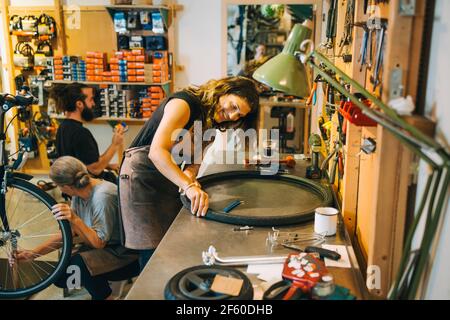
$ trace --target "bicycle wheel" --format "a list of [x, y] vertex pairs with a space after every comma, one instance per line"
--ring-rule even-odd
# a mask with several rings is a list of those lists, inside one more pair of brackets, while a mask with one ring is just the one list
[[[31, 183], [20, 179], [8, 178], [8, 189], [6, 195], [0, 194], [0, 298], [19, 298], [31, 295], [46, 288], [58, 278], [65, 269], [70, 257], [72, 242], [71, 228], [67, 221], [58, 221], [52, 216], [51, 207], [56, 203], [54, 199]], [[16, 250], [22, 251], [31, 250], [44, 245], [54, 250], [48, 253], [37, 256], [32, 260], [18, 260], [11, 264], [12, 253]]]

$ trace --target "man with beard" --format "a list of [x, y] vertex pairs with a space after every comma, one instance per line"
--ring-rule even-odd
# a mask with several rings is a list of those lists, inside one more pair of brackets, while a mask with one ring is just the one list
[[64, 112], [66, 116], [58, 128], [56, 139], [56, 146], [58, 157], [67, 156], [72, 156], [78, 159], [86, 165], [88, 170], [93, 176], [110, 180], [114, 180], [106, 177], [105, 169], [110, 169], [117, 170], [118, 164], [110, 164], [111, 159], [123, 144], [123, 136], [124, 132], [122, 127], [117, 128], [113, 135], [111, 144], [104, 153], [100, 155], [97, 142], [91, 132], [83, 126], [83, 122], [88, 122], [94, 119], [93, 107], [95, 107], [94, 96], [94, 88], [78, 83], [73, 83], [63, 86], [58, 86], [53, 89], [52, 94], [52, 98], [56, 101], [56, 106], [59, 112]]

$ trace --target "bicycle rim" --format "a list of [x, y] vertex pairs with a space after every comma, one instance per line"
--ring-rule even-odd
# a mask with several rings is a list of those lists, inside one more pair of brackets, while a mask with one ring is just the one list
[[[5, 196], [0, 196], [0, 213], [6, 216], [10, 228], [6, 228], [5, 223], [0, 223], [0, 298], [16, 298], [25, 297], [44, 289], [54, 282], [64, 270], [70, 257], [72, 239], [69, 225], [67, 221], [58, 221], [52, 216], [51, 207], [57, 202], [46, 193], [27, 181], [11, 178], [8, 182], [8, 190]], [[17, 261], [11, 258], [13, 252], [31, 250], [50, 242], [52, 241], [50, 247], [56, 250], [43, 255], [36, 256], [34, 260], [26, 261]], [[15, 263], [11, 264], [12, 259]]]

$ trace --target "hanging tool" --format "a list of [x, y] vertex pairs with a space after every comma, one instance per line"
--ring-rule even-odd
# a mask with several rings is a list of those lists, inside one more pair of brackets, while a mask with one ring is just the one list
[[[341, 40], [339, 45], [340, 49], [338, 55], [342, 57], [345, 63], [348, 63], [352, 61], [352, 55], [348, 53], [348, 49], [353, 40], [352, 37], [352, 30], [354, 21], [355, 5], [354, 0], [347, 0], [347, 5], [345, 18], [344, 31], [343, 36]], [[343, 55], [342, 54], [344, 48], [346, 48], [347, 53]]]
[[380, 77], [381, 70], [382, 68], [384, 49], [384, 43], [386, 31], [386, 22], [384, 22], [379, 30], [377, 30], [377, 49], [375, 67], [373, 74], [371, 76], [370, 80], [373, 85], [373, 92], [381, 82]]
[[37, 20], [37, 29], [38, 39], [42, 41], [49, 40], [53, 39], [56, 35], [56, 23], [53, 17], [50, 16], [44, 13], [42, 14], [41, 14]]
[[326, 47], [331, 50], [334, 46], [334, 42], [336, 35], [337, 24], [338, 4], [338, 0], [331, 0], [330, 7], [328, 12], [327, 23], [327, 28], [326, 32], [327, 42]]

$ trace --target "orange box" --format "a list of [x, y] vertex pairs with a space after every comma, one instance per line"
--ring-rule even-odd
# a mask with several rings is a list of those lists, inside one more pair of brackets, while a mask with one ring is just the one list
[[136, 68], [140, 69], [144, 69], [145, 65], [143, 62], [137, 62], [135, 63], [136, 67]]
[[89, 57], [85, 59], [86, 63], [89, 64], [94, 64], [95, 58], [89, 58]]
[[127, 64], [127, 68], [130, 69], [135, 69], [136, 67], [136, 63], [134, 62], [128, 62]]
[[127, 57], [133, 54], [132, 53], [131, 51], [123, 51], [124, 58], [125, 57]]
[[112, 76], [111, 79], [112, 82], [120, 82], [120, 76]]
[[88, 70], [92, 70], [96, 69], [96, 66], [93, 64], [86, 64], [86, 69]]
[[136, 70], [136, 74], [139, 75], [143, 76], [144, 74], [145, 76], [145, 70], [143, 69], [134, 69]]
[[153, 106], [158, 105], [159, 107], [160, 101], [161, 103], [160, 99], [152, 99], [151, 102], [152, 107]]
[[87, 76], [87, 81], [96, 81], [95, 78], [95, 76]]
[[137, 80], [136, 81], [136, 76], [128, 76], [128, 81], [131, 82], [136, 82]]
[[102, 81], [107, 82], [112, 82], [112, 77], [110, 76], [103, 76], [102, 79]]
[[118, 59], [122, 59], [124, 56], [124, 52], [122, 51], [116, 51], [115, 53], [114, 51], [114, 56]]
[[137, 55], [139, 56], [135, 56], [135, 61], [140, 62], [145, 62], [145, 56], [143, 55]]
[[93, 76], [95, 73], [95, 71], [93, 70], [86, 70], [86, 75], [91, 76]]
[[111, 70], [119, 70], [119, 65], [117, 64], [111, 64], [110, 67]]
[[96, 76], [98, 75], [94, 76], [94, 81], [99, 82], [103, 81], [103, 77], [101, 76]]
[[147, 103], [142, 103], [142, 108], [150, 109], [152, 106], [152, 105], [153, 104], [149, 103], [145, 102]]
[[91, 58], [95, 58], [96, 52], [92, 51], [88, 51], [87, 53], [86, 51], [86, 57]]
[[119, 76], [120, 74], [119, 70], [116, 70], [114, 69], [112, 67], [110, 72], [112, 76]]
[[131, 53], [136, 56], [143, 55], [144, 55], [144, 51], [143, 48], [138, 48], [140, 49], [132, 49]]
[[164, 97], [162, 93], [151, 93], [150, 97], [153, 99], [163, 99]]
[[136, 60], [136, 56], [130, 55], [131, 56], [127, 56], [125, 59], [126, 61], [131, 62], [135, 62]]
[[100, 52], [95, 52], [94, 57], [100, 59], [105, 59], [106, 55], [106, 53]]
[[138, 73], [136, 73], [136, 69], [129, 69], [128, 71], [128, 75], [133, 76], [134, 76]]
[[64, 78], [64, 76], [62, 75], [55, 75], [54, 78], [56, 80], [63, 80]]
[[160, 93], [162, 92], [162, 88], [158, 86], [151, 86], [150, 88], [150, 92], [153, 93]]
[[110, 58], [109, 63], [112, 64], [118, 64], [119, 62], [119, 58]]
[[153, 77], [152, 79], [154, 83], [161, 83], [161, 77]]
[[151, 98], [147, 97], [146, 98], [142, 98], [142, 102], [145, 103], [150, 103], [151, 102]]
[[98, 76], [103, 75], [103, 69], [94, 69], [93, 72], [94, 70], [94, 75], [100, 75]]
[[57, 75], [63, 75], [63, 70], [61, 69], [57, 69], [59, 70], [54, 70], [54, 74]]
[[143, 76], [136, 76], [137, 83], [138, 82], [145, 82], [145, 77]]
[[153, 68], [153, 70], [161, 70], [161, 65], [156, 64], [156, 66], [154, 63]]
[[102, 74], [104, 78], [105, 77], [111, 77], [112, 76], [111, 72], [105, 71], [104, 70]]
[[63, 68], [63, 66], [61, 65], [54, 65], [54, 69], [57, 70], [62, 70]]
[[161, 77], [162, 76], [162, 72], [160, 71], [153, 71], [152, 74], [153, 77]]

